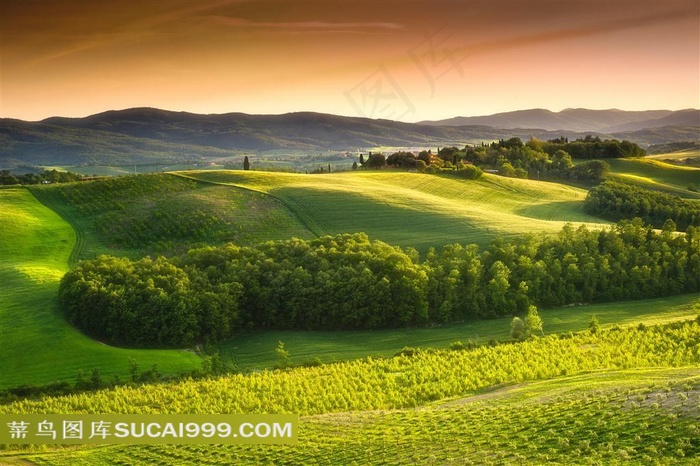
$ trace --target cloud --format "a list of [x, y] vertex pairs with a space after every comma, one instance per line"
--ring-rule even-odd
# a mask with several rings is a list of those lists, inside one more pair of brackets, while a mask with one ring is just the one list
[[[28, 61], [28, 65], [35, 65], [63, 58], [87, 51], [142, 41], [150, 37], [155, 37], [163, 34], [159, 29], [163, 26], [183, 22], [198, 14], [218, 9], [233, 4], [241, 3], [241, 0], [217, 0], [188, 5], [184, 8], [174, 9], [149, 16], [144, 16], [135, 15], [135, 19], [122, 23], [111, 23], [103, 18], [85, 18], [85, 21], [95, 22], [99, 24], [105, 23], [103, 31], [99, 33], [57, 30], [51, 31], [37, 31], [35, 37], [42, 38], [46, 42], [55, 41], [52, 48], [50, 43], [48, 49], [52, 49]], [[108, 17], [112, 12], [108, 10], [102, 13]], [[163, 6], [168, 6], [164, 2]]]
[[263, 22], [250, 20], [236, 17], [214, 16], [211, 18], [219, 24], [240, 28], [275, 30], [282, 32], [296, 31], [305, 32], [342, 32], [371, 33], [381, 31], [392, 31], [401, 30], [405, 27], [401, 24], [390, 22], [334, 22], [322, 21], [274, 22], [267, 21]]
[[605, 21], [599, 20], [592, 24], [583, 26], [505, 38], [461, 47], [462, 51], [471, 54], [489, 52], [502, 49], [507, 49], [577, 38], [641, 28], [651, 27], [681, 20], [687, 20], [689, 16], [697, 18], [697, 11], [689, 11], [689, 9], [677, 9], [652, 15], [624, 18]]

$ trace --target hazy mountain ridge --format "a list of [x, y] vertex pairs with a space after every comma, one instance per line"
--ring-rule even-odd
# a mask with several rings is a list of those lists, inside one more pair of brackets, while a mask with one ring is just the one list
[[668, 126], [700, 126], [700, 110], [688, 109], [676, 111], [664, 110], [640, 111], [625, 111], [614, 109], [607, 110], [567, 109], [557, 112], [544, 109], [532, 109], [501, 113], [486, 116], [468, 117], [456, 117], [444, 120], [418, 122], [422, 124], [441, 126], [484, 125], [499, 128], [536, 128], [551, 131], [595, 132], [609, 134], [621, 131], [633, 131]]
[[[290, 113], [281, 115], [255, 115], [235, 113], [205, 115], [148, 108], [132, 109], [105, 112], [82, 118], [51, 117], [37, 123], [11, 119], [0, 119], [0, 163], [4, 167], [26, 164], [47, 165], [166, 163], [205, 158], [224, 158], [245, 151], [291, 150], [315, 152], [325, 150], [347, 151], [366, 150], [381, 146], [422, 148], [472, 143], [510, 137], [550, 139], [561, 136], [576, 138], [588, 134], [629, 139], [643, 145], [700, 140], [700, 126], [693, 124], [698, 110], [675, 112], [665, 111], [633, 112], [572, 109], [556, 113], [540, 109], [503, 114], [499, 124], [512, 124], [515, 129], [476, 124], [458, 126], [412, 123], [305, 112]], [[544, 118], [573, 122], [579, 127], [590, 125], [600, 116], [597, 127], [617, 121], [622, 131], [617, 132], [529, 129], [542, 123]], [[650, 125], [644, 130], [627, 129], [641, 124]], [[477, 117], [477, 121], [493, 121], [486, 117]]]
[[693, 126], [700, 127], [700, 110], [688, 109], [674, 112], [661, 118], [652, 119], [624, 124], [606, 129], [609, 132], [615, 132], [634, 131], [642, 129], [647, 129], [671, 126]]

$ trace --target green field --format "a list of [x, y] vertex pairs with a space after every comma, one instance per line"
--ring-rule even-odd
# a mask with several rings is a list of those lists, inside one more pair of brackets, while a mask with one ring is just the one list
[[219, 413], [295, 412], [301, 415], [297, 446], [118, 446], [59, 449], [11, 447], [0, 456], [9, 462], [30, 461], [39, 464], [124, 464], [528, 464], [694, 464], [700, 456], [700, 414], [699, 323], [686, 321], [664, 326], [607, 330], [594, 334], [584, 332], [563, 338], [551, 336], [518, 343], [456, 351], [428, 351], [386, 359], [369, 359], [310, 368], [227, 376], [215, 379], [112, 389], [66, 397], [55, 397], [0, 406], [0, 413], [150, 412]]
[[669, 160], [678, 163], [687, 159], [700, 159], [700, 149], [687, 149], [673, 152], [658, 154], [650, 155], [644, 158], [649, 159], [663, 161]]
[[643, 188], [659, 190], [685, 198], [700, 199], [700, 194], [688, 190], [689, 184], [700, 185], [700, 168], [684, 167], [667, 163], [659, 160], [665, 158], [667, 153], [653, 158], [635, 159], [609, 159], [605, 161], [611, 165], [611, 178], [618, 181], [636, 185]]
[[452, 177], [390, 171], [378, 172], [349, 172], [318, 175], [233, 171], [208, 171], [204, 172], [179, 172], [181, 176], [221, 184], [240, 187], [268, 194], [280, 200], [311, 230], [318, 235], [364, 231], [372, 238], [404, 247], [411, 246], [424, 253], [429, 247], [455, 243], [476, 243], [484, 245], [494, 238], [525, 233], [555, 233], [567, 222], [584, 223], [596, 226], [607, 222], [585, 214], [582, 207], [587, 192], [581, 189], [552, 183], [506, 178], [488, 175], [477, 181], [460, 180]]
[[[317, 358], [324, 362], [344, 361], [366, 357], [390, 357], [406, 347], [433, 348], [447, 348], [453, 342], [484, 344], [493, 339], [503, 341], [510, 339], [510, 317], [422, 328], [412, 328], [370, 331], [348, 331], [344, 332], [272, 331], [241, 334], [217, 346], [217, 349], [226, 361], [235, 360], [241, 369], [246, 371], [274, 367], [279, 361], [275, 351], [279, 341], [284, 342], [292, 364], [306, 364]], [[655, 325], [692, 318], [700, 314], [700, 293], [647, 300], [576, 306], [538, 311], [544, 322], [545, 334], [573, 332], [587, 329], [592, 316], [596, 316], [604, 328], [614, 326]]]
[[0, 299], [0, 340], [4, 348], [0, 355], [0, 389], [25, 384], [40, 384], [60, 380], [74, 380], [79, 369], [88, 372], [97, 367], [104, 378], [120, 376], [123, 380], [127, 378], [129, 357], [133, 358], [145, 369], [156, 363], [163, 374], [199, 368], [201, 359], [190, 351], [149, 351], [112, 348], [86, 337], [71, 326], [61, 317], [57, 308], [56, 296], [59, 279], [68, 269], [68, 258], [77, 239], [73, 229], [56, 214], [41, 204], [24, 188], [0, 189], [0, 281], [2, 295]]
[[[689, 322], [700, 312], [700, 293], [672, 297], [540, 310], [546, 336], [519, 343], [489, 344], [490, 340], [509, 340], [510, 318], [458, 323], [433, 327], [353, 332], [246, 332], [216, 346], [225, 362], [235, 361], [244, 373], [210, 379], [108, 389], [63, 397], [50, 397], [0, 405], [0, 412], [217, 412], [294, 412], [302, 415], [297, 446], [191, 446], [13, 447], [0, 452], [0, 464], [103, 465], [184, 464], [696, 464], [700, 455], [700, 353], [700, 326]], [[0, 338], [9, 350], [0, 354], [0, 388], [75, 379], [76, 372], [99, 368], [104, 379], [128, 379], [129, 358], [134, 358], [143, 370], [155, 363], [163, 374], [199, 368], [202, 360], [191, 351], [128, 350], [109, 347], [84, 336], [62, 320], [55, 298], [59, 279], [73, 261], [103, 253], [134, 257], [157, 253], [173, 254], [198, 245], [231, 242], [247, 245], [267, 240], [363, 231], [375, 239], [425, 252], [431, 247], [455, 242], [487, 244], [492, 238], [527, 233], [556, 233], [567, 221], [598, 227], [606, 223], [582, 212], [585, 190], [560, 184], [486, 175], [476, 182], [440, 175], [393, 172], [352, 172], [317, 175], [205, 170], [25, 188], [0, 189], [2, 241], [0, 245]], [[680, 192], [696, 172], [657, 162], [619, 160], [612, 163], [616, 176], [652, 183], [664, 190]], [[294, 366], [315, 361], [334, 364], [269, 371], [279, 360], [274, 348], [282, 340]], [[593, 335], [586, 331], [593, 314], [601, 321], [603, 332]], [[470, 350], [446, 350], [454, 341], [478, 345]], [[413, 356], [392, 357], [404, 347], [423, 348]]]
[[37, 185], [30, 188], [36, 197], [57, 212], [76, 229], [79, 236], [79, 245], [72, 259], [93, 258], [100, 254], [140, 257], [157, 253], [170, 255], [184, 252], [193, 247], [231, 242], [242, 245], [256, 244], [261, 241], [288, 238], [294, 236], [305, 238], [312, 236], [280, 202], [266, 195], [246, 190], [195, 182], [165, 174], [152, 174], [144, 176], [131, 176], [83, 182], [43, 186]]
[[[425, 251], [430, 247], [452, 242], [485, 244], [494, 237], [525, 232], [556, 232], [567, 220], [598, 225], [600, 221], [581, 212], [584, 190], [552, 183], [512, 179], [488, 175], [476, 182], [441, 176], [393, 172], [354, 172], [318, 175], [232, 171], [185, 172], [178, 176], [163, 174], [34, 187], [30, 191], [69, 222], [77, 233], [77, 244], [70, 262], [104, 253], [133, 257], [156, 253], [173, 254], [194, 246], [232, 241], [243, 245], [295, 236], [305, 238], [328, 233], [367, 231], [372, 238]], [[284, 341], [295, 363], [304, 363], [316, 358], [326, 362], [375, 355], [390, 356], [404, 347], [446, 347], [455, 340], [479, 342], [508, 338], [509, 322], [503, 319], [430, 328], [367, 332], [273, 332], [244, 334], [219, 346], [222, 356], [236, 360], [243, 371], [274, 366], [277, 341]], [[36, 316], [28, 321], [25, 330], [13, 333], [12, 342], [24, 335], [25, 341], [43, 345], [42, 335], [51, 335], [52, 344], [74, 345], [66, 331], [103, 352], [109, 351], [72, 330], [57, 314], [55, 300], [57, 281], [67, 268], [65, 259], [76, 239], [68, 225], [34, 200], [28, 192], [20, 189], [4, 191], [19, 193], [39, 211], [34, 216], [52, 222], [42, 226], [51, 240], [42, 243], [42, 257], [58, 261], [49, 284], [9, 282], [8, 293], [26, 296], [20, 304], [7, 299], [5, 316], [18, 315], [23, 308], [33, 309]], [[692, 295], [630, 303], [619, 303], [542, 311], [547, 332], [577, 331], [586, 328], [591, 315], [598, 315], [603, 324], [627, 324], [664, 322], [692, 315], [698, 295]], [[91, 362], [77, 363], [56, 366], [40, 361], [33, 367], [20, 357], [12, 368], [22, 368], [17, 376], [5, 377], [4, 386], [74, 378], [78, 367], [87, 370], [98, 365], [105, 376], [126, 373], [128, 357], [115, 365], [99, 351], [84, 351]], [[8, 219], [2, 236], [25, 247], [26, 232]], [[188, 352], [183, 360], [158, 363], [163, 371], [194, 366], [198, 360]], [[5, 255], [8, 267], [16, 267], [23, 254]], [[70, 238], [60, 244], [54, 231], [66, 231]], [[142, 368], [150, 366], [151, 358], [137, 357]], [[45, 287], [41, 293], [29, 292], [37, 286]], [[2, 205], [15, 206], [8, 196]], [[13, 281], [27, 276], [16, 274]]]
[[413, 409], [317, 415], [303, 418], [297, 446], [130, 446], [88, 447], [77, 450], [5, 454], [6, 464], [27, 464], [20, 461], [59, 466], [63, 465], [218, 464], [395, 464], [399, 465], [432, 464], [462, 465], [531, 464], [696, 464], [699, 449], [697, 441], [699, 369], [643, 369], [637, 370], [596, 372], [582, 375], [503, 387], [474, 396], [441, 402]]

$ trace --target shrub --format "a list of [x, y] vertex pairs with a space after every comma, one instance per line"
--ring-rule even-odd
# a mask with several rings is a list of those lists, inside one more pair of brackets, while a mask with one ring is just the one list
[[515, 176], [516, 178], [527, 179], [528, 177], [528, 172], [525, 170], [521, 168], [516, 168], [515, 171]]
[[510, 337], [516, 340], [520, 340], [526, 338], [526, 332], [525, 325], [522, 319], [518, 317], [514, 317], [511, 322], [510, 329]]
[[456, 170], [456, 175], [462, 178], [473, 180], [479, 179], [483, 175], [483, 171], [479, 167], [472, 165], [467, 164], [463, 164]]
[[516, 171], [512, 165], [508, 162], [504, 162], [498, 167], [498, 171], [501, 176], [510, 177], [515, 177], [516, 175]]
[[456, 341], [452, 343], [451, 343], [449, 347], [450, 350], [456, 351], [460, 351], [465, 349], [466, 348], [464, 344], [460, 341]]

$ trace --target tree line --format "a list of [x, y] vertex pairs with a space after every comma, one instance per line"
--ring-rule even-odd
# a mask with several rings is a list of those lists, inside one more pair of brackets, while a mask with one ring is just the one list
[[626, 140], [608, 139], [602, 140], [596, 136], [587, 135], [586, 137], [577, 139], [572, 142], [568, 142], [568, 138], [562, 137], [544, 142], [540, 145], [543, 151], [551, 155], [555, 153], [559, 150], [563, 150], [575, 158], [584, 159], [621, 158], [643, 157], [647, 155], [645, 150], [633, 142]]
[[584, 210], [588, 213], [614, 221], [638, 217], [657, 228], [662, 228], [668, 220], [674, 223], [668, 227], [684, 232], [689, 226], [700, 227], [700, 203], [686, 200], [676, 196], [656, 191], [649, 190], [631, 185], [611, 181], [607, 181], [589, 190], [584, 205]]
[[[600, 182], [610, 170], [609, 165], [602, 159], [606, 158], [604, 151], [595, 149], [598, 144], [604, 144], [587, 140], [577, 140], [574, 144], [579, 144], [590, 148], [591, 152], [598, 155], [597, 160], [586, 160], [575, 165], [572, 160], [579, 157], [570, 151], [572, 142], [542, 141], [533, 138], [524, 144], [520, 138], [515, 137], [510, 139], [477, 146], [466, 146], [464, 150], [464, 160], [480, 167], [490, 167], [497, 170], [501, 176], [536, 179], [566, 179], [585, 182]], [[460, 157], [456, 147], [442, 149], [439, 154], [442, 159], [444, 155]], [[622, 142], [633, 144], [627, 141]]]
[[[516, 137], [487, 144], [475, 145], [466, 145], [462, 150], [455, 146], [438, 148], [434, 154], [431, 149], [417, 153], [400, 151], [386, 157], [380, 153], [370, 153], [366, 160], [360, 155], [360, 165], [352, 168], [379, 169], [387, 167], [420, 171], [430, 173], [454, 173], [464, 178], [473, 179], [479, 178], [484, 170], [496, 170], [501, 176], [537, 179], [568, 179], [584, 182], [600, 182], [611, 169], [603, 159], [617, 157], [637, 157], [645, 155], [645, 151], [631, 141], [601, 140], [597, 137], [588, 136], [570, 143], [565, 137], [544, 142], [533, 138], [526, 143]], [[590, 159], [577, 164], [572, 163], [575, 158]]]
[[28, 173], [20, 175], [14, 175], [8, 170], [0, 170], [0, 185], [14, 185], [21, 184], [25, 185], [30, 184], [41, 184], [42, 182], [55, 183], [62, 183], [82, 180], [83, 176], [76, 173], [65, 171], [58, 171], [55, 169], [50, 170], [45, 170], [38, 174], [32, 173]]
[[432, 248], [422, 262], [416, 250], [397, 248], [369, 238], [363, 233], [328, 236], [308, 241], [297, 239], [265, 243], [251, 247], [226, 246], [195, 249], [180, 257], [133, 260], [106, 256], [81, 263], [62, 278], [58, 296], [67, 319], [88, 334], [114, 344], [145, 347], [171, 347], [223, 340], [243, 329], [373, 329], [523, 314], [532, 306], [548, 307], [584, 302], [596, 302], [657, 297], [700, 290], [700, 230], [690, 226], [683, 236], [666, 230], [658, 233], [638, 219], [598, 231], [566, 225], [557, 236], [496, 240], [482, 252], [475, 244], [446, 246], [439, 253]]

